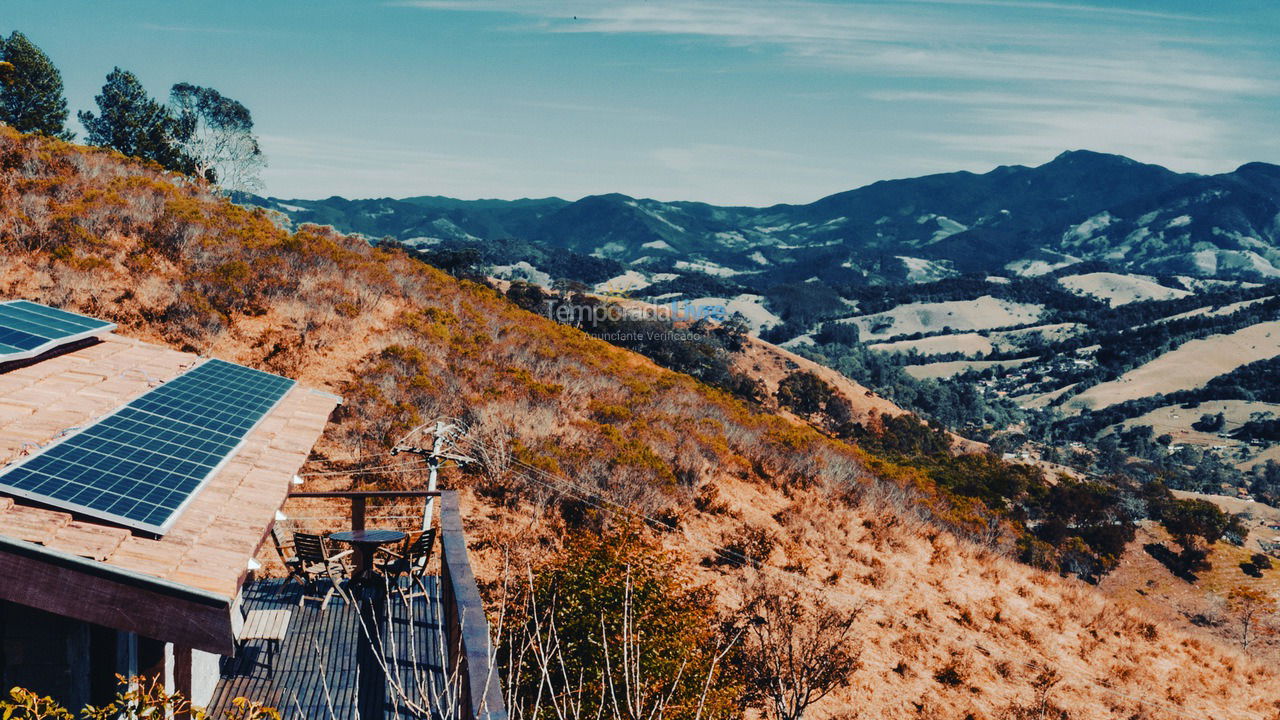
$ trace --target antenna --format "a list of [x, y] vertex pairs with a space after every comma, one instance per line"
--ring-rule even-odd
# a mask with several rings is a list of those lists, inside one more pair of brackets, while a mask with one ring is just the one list
[[[438, 490], [438, 472], [443, 460], [452, 460], [461, 465], [475, 461], [474, 458], [451, 451], [454, 447], [456, 440], [466, 434], [467, 430], [464, 424], [452, 418], [446, 418], [418, 426], [397, 441], [390, 452], [393, 456], [403, 452], [418, 455], [426, 456], [429, 468], [428, 491]], [[435, 498], [430, 496], [425, 504], [422, 525], [422, 532], [428, 530], [432, 523]], [[430, 437], [430, 449], [426, 448]]]

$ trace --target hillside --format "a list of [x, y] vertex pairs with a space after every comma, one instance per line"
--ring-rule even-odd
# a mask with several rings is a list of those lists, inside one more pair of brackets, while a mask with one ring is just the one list
[[[0, 278], [3, 293], [87, 312], [120, 324], [121, 333], [281, 372], [342, 394], [346, 400], [320, 444], [317, 468], [355, 457], [362, 485], [412, 485], [421, 474], [379, 467], [391, 442], [419, 422], [446, 415], [469, 423], [471, 449], [485, 452], [480, 469], [446, 478], [467, 491], [468, 530], [491, 601], [501, 597], [504, 564], [553, 552], [569, 530], [597, 531], [621, 513], [659, 520], [650, 531], [681, 561], [681, 570], [714, 590], [717, 606], [730, 607], [742, 569], [703, 562], [745, 530], [770, 532], [777, 540], [759, 556], [761, 570], [832, 604], [862, 605], [860, 666], [850, 687], [822, 701], [814, 715], [931, 719], [1009, 716], [1047, 700], [1074, 718], [1272, 717], [1280, 699], [1277, 671], [1189, 624], [1116, 608], [1092, 585], [1016, 562], [1014, 516], [944, 485], [943, 474], [894, 461], [875, 448], [896, 438], [862, 426], [865, 447], [667, 369], [646, 358], [520, 308], [494, 289], [450, 276], [403, 253], [311, 225], [283, 231], [266, 212], [236, 206], [198, 185], [113, 154], [0, 130], [0, 237], [6, 256]], [[984, 472], [1049, 490], [988, 456], [958, 458], [965, 481]], [[660, 242], [673, 243], [671, 216], [647, 219], [631, 213]], [[1178, 180], [1154, 168], [1134, 167], [1137, 184], [1168, 186]], [[712, 209], [688, 205], [686, 222], [716, 223]], [[350, 487], [357, 480], [338, 474], [313, 483]], [[856, 197], [829, 202], [832, 213], [857, 205]], [[1037, 546], [1056, 569], [1059, 549]], [[614, 510], [594, 513], [584, 497]]]
[[1189, 341], [1126, 373], [1115, 379], [1092, 387], [1076, 395], [1067, 405], [1072, 406], [1095, 408], [1160, 394], [1166, 394], [1185, 388], [1196, 388], [1241, 366], [1280, 355], [1280, 322], [1255, 323], [1235, 332], [1212, 335], [1206, 338]]

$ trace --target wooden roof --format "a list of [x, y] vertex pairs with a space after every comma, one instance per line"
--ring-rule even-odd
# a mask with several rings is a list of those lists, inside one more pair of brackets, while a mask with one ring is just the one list
[[[158, 539], [90, 518], [74, 518], [70, 513], [37, 507], [25, 500], [0, 496], [0, 536], [36, 544], [69, 555], [90, 559], [106, 567], [147, 576], [223, 598], [234, 599], [246, 574], [248, 562], [264, 540], [288, 492], [291, 479], [304, 462], [338, 400], [336, 396], [296, 386], [247, 438], [243, 446], [196, 495], [168, 532]], [[5, 464], [59, 437], [65, 431], [88, 423], [196, 364], [197, 356], [111, 334], [101, 342], [0, 374], [0, 464]]]

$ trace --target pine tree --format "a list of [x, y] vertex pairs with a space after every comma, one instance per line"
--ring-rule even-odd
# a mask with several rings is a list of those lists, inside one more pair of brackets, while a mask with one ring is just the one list
[[181, 151], [181, 129], [177, 120], [166, 106], [151, 98], [134, 74], [116, 67], [108, 76], [101, 93], [95, 99], [99, 109], [98, 116], [83, 110], [77, 115], [88, 132], [87, 140], [90, 144], [113, 149], [127, 155], [154, 161], [167, 169], [190, 174], [193, 170], [193, 162]]
[[65, 128], [68, 112], [61, 75], [46, 55], [20, 32], [15, 31], [6, 39], [0, 37], [0, 60], [12, 66], [6, 68], [5, 81], [0, 87], [0, 121], [22, 132], [37, 133], [69, 140], [74, 134]]

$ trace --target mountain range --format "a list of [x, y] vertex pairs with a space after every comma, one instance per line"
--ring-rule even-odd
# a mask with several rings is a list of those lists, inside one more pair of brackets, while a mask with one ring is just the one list
[[781, 204], [762, 208], [718, 206], [697, 202], [667, 202], [606, 193], [577, 199], [462, 200], [433, 196], [355, 200], [333, 197], [321, 200], [248, 199], [251, 203], [284, 213], [292, 221], [322, 224], [374, 238], [392, 238], [414, 247], [516, 246], [504, 259], [538, 265], [528, 246], [570, 252], [618, 263], [592, 267], [571, 280], [597, 281], [613, 267], [641, 273], [635, 284], [699, 273], [754, 289], [816, 277], [832, 284], [923, 282], [966, 273], [1036, 274], [1082, 262], [1103, 262], [1118, 271], [1253, 280], [1280, 277], [1280, 166], [1254, 162], [1215, 176], [1179, 172], [1124, 157], [1081, 150], [1066, 152], [1041, 166], [1000, 166], [986, 173], [955, 172], [879, 182], [802, 205]]

